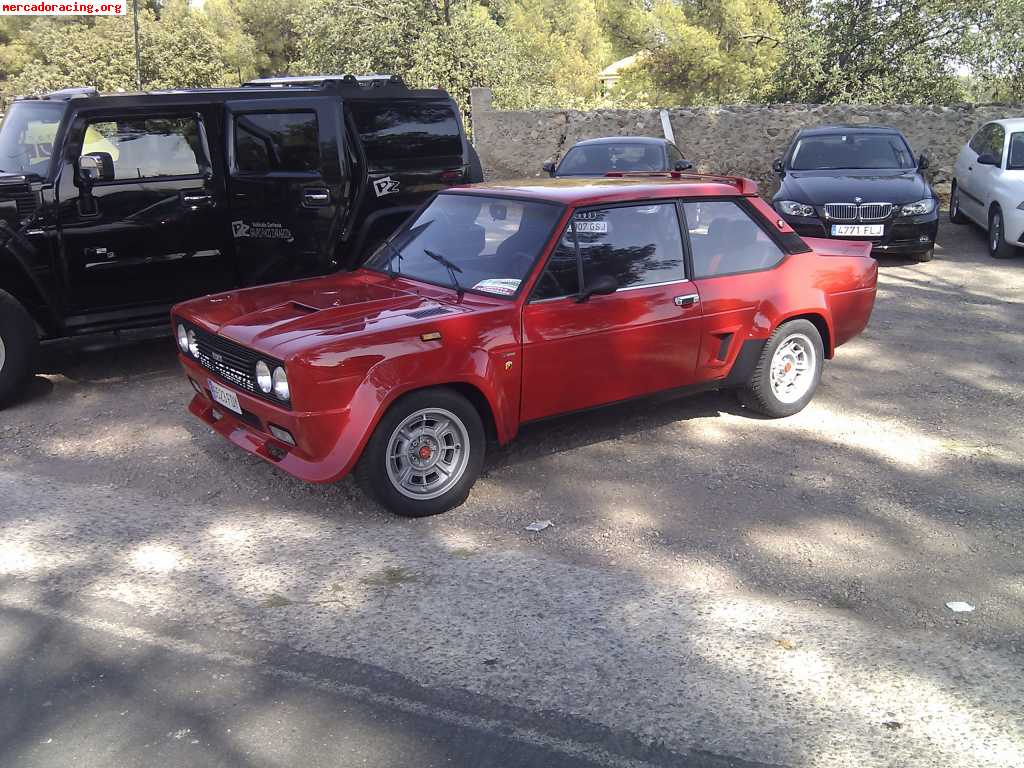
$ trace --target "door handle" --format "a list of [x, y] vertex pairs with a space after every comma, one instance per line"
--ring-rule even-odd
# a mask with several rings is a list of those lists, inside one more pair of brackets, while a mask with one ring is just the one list
[[182, 192], [180, 196], [183, 204], [193, 210], [196, 210], [203, 207], [212, 207], [213, 203], [213, 198], [209, 193], [201, 192]]
[[303, 205], [307, 207], [323, 207], [330, 204], [330, 191], [325, 188], [310, 188], [303, 190]]
[[688, 294], [674, 297], [673, 301], [676, 306], [681, 307], [688, 307], [696, 305], [699, 301], [699, 295], [694, 293], [695, 294]]

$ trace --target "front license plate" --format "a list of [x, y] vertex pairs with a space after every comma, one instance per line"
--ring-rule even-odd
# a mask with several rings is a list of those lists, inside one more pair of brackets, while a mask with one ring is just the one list
[[884, 225], [854, 225], [834, 224], [831, 229], [832, 236], [845, 237], [878, 237], [883, 235], [884, 231]]
[[210, 393], [214, 401], [237, 414], [242, 415], [242, 410], [237, 395], [232, 391], [212, 380], [209, 380]]

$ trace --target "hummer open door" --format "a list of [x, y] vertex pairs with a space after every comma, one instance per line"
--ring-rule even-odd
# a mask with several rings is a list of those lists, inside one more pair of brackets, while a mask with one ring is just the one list
[[336, 253], [341, 225], [348, 211], [350, 184], [344, 152], [344, 126], [339, 98], [316, 95], [272, 100], [242, 99], [226, 102], [225, 139], [227, 143], [229, 218], [242, 285], [252, 285], [325, 273], [336, 269]]

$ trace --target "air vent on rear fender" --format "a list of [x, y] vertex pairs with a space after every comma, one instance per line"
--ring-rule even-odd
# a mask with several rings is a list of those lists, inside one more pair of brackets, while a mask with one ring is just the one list
[[421, 319], [445, 314], [449, 314], [451, 310], [443, 307], [431, 307], [408, 313], [410, 317]]

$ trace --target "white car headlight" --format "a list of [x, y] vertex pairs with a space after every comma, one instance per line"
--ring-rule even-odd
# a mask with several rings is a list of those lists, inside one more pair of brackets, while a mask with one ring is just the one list
[[199, 349], [196, 335], [194, 330], [187, 330], [187, 342], [188, 350], [194, 358], [199, 358]]
[[928, 198], [912, 203], [904, 205], [900, 208], [899, 216], [917, 216], [930, 214], [935, 210], [936, 204], [936, 200], [932, 198]]
[[273, 386], [273, 392], [278, 399], [285, 401], [290, 400], [290, 392], [289, 385], [286, 373], [283, 367], [277, 367], [273, 372], [272, 378]]
[[256, 381], [259, 388], [264, 394], [270, 394], [274, 386], [271, 371], [268, 365], [260, 359], [255, 366]]
[[814, 206], [793, 201], [784, 200], [777, 202], [778, 209], [784, 214], [792, 216], [800, 216], [804, 217], [813, 216], [815, 212]]
[[184, 325], [179, 323], [176, 330], [177, 338], [177, 343], [182, 353], [189, 353], [189, 341], [188, 334]]

